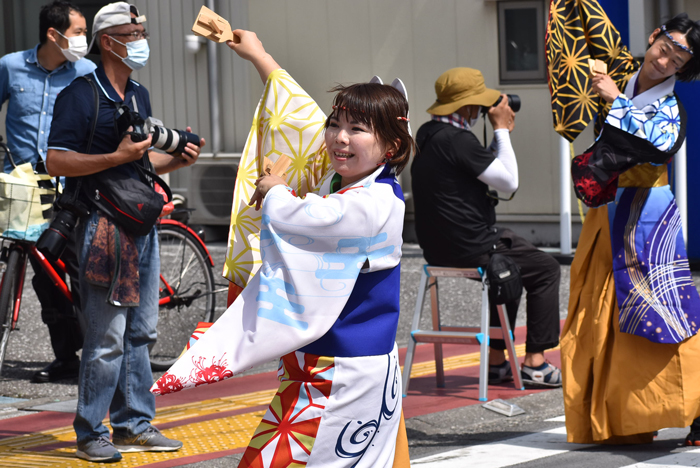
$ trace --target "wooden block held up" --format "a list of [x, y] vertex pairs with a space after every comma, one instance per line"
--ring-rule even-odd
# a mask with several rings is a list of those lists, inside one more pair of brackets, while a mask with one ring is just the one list
[[267, 158], [264, 158], [263, 167], [263, 174], [274, 175], [278, 176], [286, 180], [286, 171], [291, 164], [291, 158], [285, 155], [280, 155], [274, 164]]
[[607, 64], [601, 60], [595, 59], [588, 59], [588, 62], [591, 75], [602, 74], [607, 74]]
[[233, 34], [229, 22], [205, 6], [202, 6], [192, 28], [192, 32], [197, 35], [202, 36], [215, 42], [221, 43], [232, 39], [236, 43], [241, 40]]

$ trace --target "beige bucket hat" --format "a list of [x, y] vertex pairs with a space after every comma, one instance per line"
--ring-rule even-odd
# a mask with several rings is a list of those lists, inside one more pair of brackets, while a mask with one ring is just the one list
[[488, 107], [494, 104], [501, 95], [499, 91], [491, 89], [485, 87], [483, 75], [479, 70], [463, 67], [449, 69], [441, 75], [435, 82], [435, 89], [437, 97], [436, 102], [427, 109], [428, 113], [435, 115], [449, 115], [466, 105], [478, 105]]

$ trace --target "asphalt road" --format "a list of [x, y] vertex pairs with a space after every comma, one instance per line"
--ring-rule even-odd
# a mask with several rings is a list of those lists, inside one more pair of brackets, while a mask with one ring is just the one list
[[[41, 321], [39, 304], [31, 285], [32, 269], [28, 265], [18, 327], [11, 335], [8, 346], [6, 359], [0, 375], [0, 396], [47, 401], [77, 398], [77, 381], [61, 381], [56, 383], [34, 384], [30, 382], [33, 373], [50, 363], [54, 359], [46, 326]], [[443, 324], [458, 324], [465, 320], [478, 325], [481, 299], [479, 283], [465, 280], [443, 279], [440, 283], [440, 298], [443, 315]], [[420, 274], [420, 269], [424, 263], [420, 249], [415, 245], [406, 245], [402, 262], [401, 293], [401, 315], [396, 339], [400, 348], [407, 345]], [[221, 243], [207, 245], [215, 263], [215, 276], [219, 284], [223, 285], [227, 282], [218, 274], [222, 269], [225, 246]], [[561, 317], [565, 318], [565, 305], [568, 300], [568, 267], [562, 267], [562, 286], [560, 294], [561, 309]], [[217, 318], [225, 309], [225, 292], [217, 296]], [[428, 302], [423, 315], [422, 328], [430, 328]], [[276, 369], [276, 362], [269, 365], [254, 369], [252, 373]], [[524, 299], [518, 319], [519, 325], [524, 323]]]
[[[479, 405], [408, 419], [407, 426], [412, 460], [460, 448], [498, 441], [506, 441], [514, 437], [540, 432], [563, 424], [546, 420], [564, 414], [561, 390], [554, 390], [511, 400], [526, 410], [526, 414], [510, 418], [485, 410]], [[29, 382], [33, 373], [48, 364], [53, 358], [46, 327], [41, 323], [38, 302], [30, 286], [25, 289], [19, 325], [20, 329], [12, 334], [5, 363], [0, 379], [0, 396], [28, 400], [0, 405], [0, 418], [16, 415], [22, 407], [77, 398], [77, 380], [43, 384], [33, 384]], [[542, 467], [567, 465], [572, 467], [620, 467], [682, 450], [677, 446], [686, 431], [680, 429], [664, 432], [654, 444], [642, 447], [604, 447], [568, 452], [552, 457], [518, 465], [520, 467]], [[445, 324], [460, 324], [466, 319], [477, 324], [480, 304], [480, 287], [478, 283], [462, 280], [441, 280], [441, 307]], [[407, 245], [402, 263], [401, 315], [397, 336], [399, 347], [407, 344], [421, 267], [425, 261], [416, 245]], [[560, 317], [565, 319], [568, 300], [569, 266], [563, 266], [560, 293]], [[237, 455], [191, 465], [198, 468], [235, 466], [241, 455]], [[225, 246], [219, 243], [208, 245], [218, 271], [221, 267]], [[221, 294], [217, 302], [217, 314], [223, 313], [226, 295]], [[252, 373], [277, 369], [275, 362], [250, 371]], [[517, 325], [524, 325], [524, 297]], [[424, 313], [423, 327], [429, 327], [428, 314]], [[32, 275], [30, 267], [27, 274], [27, 286]]]

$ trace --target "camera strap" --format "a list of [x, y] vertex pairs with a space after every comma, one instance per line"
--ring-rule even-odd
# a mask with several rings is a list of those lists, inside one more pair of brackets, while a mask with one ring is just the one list
[[[95, 112], [92, 126], [85, 152], [89, 154], [96, 130], [97, 122], [99, 115], [100, 102], [99, 101], [99, 92], [95, 83], [88, 74], [80, 77], [88, 82], [91, 86], [93, 93], [95, 105]], [[155, 170], [148, 156], [148, 151], [144, 151], [140, 165], [135, 161], [131, 163], [135, 167], [141, 178], [146, 181], [153, 187]], [[83, 177], [78, 178], [75, 198], [80, 193]], [[132, 97], [132, 103], [134, 107], [134, 111], [138, 113], [138, 105], [134, 94]], [[160, 186], [167, 185], [158, 177]]]
[[96, 129], [100, 106], [99, 101], [99, 92], [96, 85], [89, 75], [85, 75], [80, 77], [88, 82], [91, 86], [93, 93], [94, 100], [95, 106], [95, 112], [93, 122], [86, 149], [86, 153], [89, 154], [92, 144], [94, 136]]
[[[151, 173], [155, 173], [155, 169], [150, 160], [148, 156], [148, 151], [145, 151], [142, 157], [142, 164], [143, 168], [147, 171]], [[132, 102], [134, 110], [138, 115], [139, 112], [138, 105], [136, 100], [135, 95], [132, 95]], [[153, 187], [153, 179], [147, 176], [146, 176], [150, 182]], [[141, 172], [142, 176], [144, 174], [142, 170]], [[136, 163], [135, 166], [139, 166]]]
[[[87, 146], [85, 152], [89, 154], [96, 130], [97, 122], [99, 114], [99, 109], [100, 105], [99, 100], [99, 92], [96, 85], [89, 75], [85, 75], [80, 77], [89, 83], [93, 92], [95, 111], [91, 130], [88, 139]], [[78, 177], [77, 180], [75, 189], [70, 200], [70, 203], [75, 204], [80, 193], [83, 179], [83, 177]], [[56, 192], [56, 198], [58, 201], [58, 179], [55, 186]]]

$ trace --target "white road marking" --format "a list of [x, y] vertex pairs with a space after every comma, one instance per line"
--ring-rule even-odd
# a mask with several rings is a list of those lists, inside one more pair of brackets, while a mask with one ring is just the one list
[[413, 461], [410, 465], [420, 468], [462, 468], [466, 466], [477, 466], [481, 468], [499, 468], [527, 462], [593, 446], [589, 444], [572, 444], [566, 442], [566, 431], [565, 426], [553, 429], [493, 443], [472, 446], [440, 454], [427, 457]]
[[544, 421], [553, 422], [565, 422], [565, 416], [563, 415], [552, 418], [547, 419]]
[[669, 455], [626, 466], [620, 468], [649, 468], [672, 467], [700, 467], [700, 448], [694, 449], [679, 453]]

